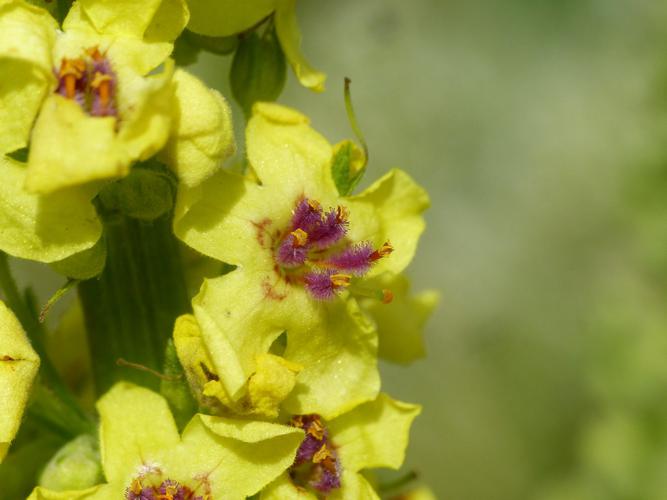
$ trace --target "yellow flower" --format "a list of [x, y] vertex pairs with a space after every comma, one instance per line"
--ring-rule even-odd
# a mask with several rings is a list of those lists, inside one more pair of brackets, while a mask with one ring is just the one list
[[[0, 107], [4, 112], [0, 128], [0, 172], [4, 181], [0, 187], [0, 249], [18, 257], [58, 264], [57, 269], [69, 276], [87, 278], [99, 271], [104, 261], [104, 247], [97, 244], [103, 230], [91, 202], [106, 181], [127, 175], [133, 163], [160, 153], [160, 158], [176, 173], [183, 185], [193, 185], [211, 175], [235, 148], [229, 107], [220, 95], [183, 71], [173, 71], [173, 62], [168, 59], [174, 41], [190, 17], [184, 0], [151, 0], [146, 2], [97, 0], [75, 2], [63, 24], [62, 32], [48, 12], [20, 0], [0, 0], [0, 69], [7, 77], [0, 84]], [[27, 164], [6, 156], [29, 145]], [[75, 254], [73, 260], [60, 262]]]
[[[30, 500], [49, 499], [109, 499], [171, 498], [179, 494], [191, 494], [217, 500], [241, 500], [255, 493], [290, 466], [303, 435], [302, 431], [282, 425], [197, 415], [193, 418], [180, 436], [167, 404], [163, 397], [147, 389], [125, 383], [118, 383], [97, 403], [101, 419], [100, 432], [100, 452], [106, 483], [82, 490], [56, 492], [38, 486], [30, 496]], [[170, 492], [172, 496], [159, 497]]]
[[292, 425], [304, 429], [306, 436], [298, 450], [295, 462], [289, 474], [284, 474], [262, 491], [260, 498], [264, 500], [314, 500], [323, 495], [332, 500], [378, 500], [378, 495], [360, 472], [381, 467], [397, 469], [402, 465], [409, 438], [409, 431], [413, 420], [422, 411], [419, 406], [394, 400], [382, 393], [375, 401], [366, 403], [328, 422], [323, 421], [318, 415], [301, 415], [292, 418]]
[[380, 386], [377, 370], [377, 335], [372, 323], [361, 311], [355, 297], [365, 298], [369, 293], [382, 298], [390, 294], [368, 289], [366, 278], [386, 272], [400, 273], [413, 257], [424, 223], [421, 213], [429, 205], [428, 195], [406, 174], [398, 169], [390, 172], [359, 195], [340, 197], [331, 176], [332, 146], [309, 126], [307, 118], [295, 111], [273, 104], [257, 103], [245, 133], [249, 163], [260, 182], [222, 171], [197, 188], [179, 191], [174, 224], [175, 232], [184, 242], [204, 254], [238, 267], [227, 275], [206, 280], [192, 305], [214, 372], [232, 401], [241, 401], [247, 393], [247, 379], [256, 372], [258, 356], [268, 352], [281, 333], [287, 331], [287, 342], [282, 357], [303, 367], [295, 387], [283, 404], [286, 409], [294, 414], [316, 412], [329, 419], [375, 397]]

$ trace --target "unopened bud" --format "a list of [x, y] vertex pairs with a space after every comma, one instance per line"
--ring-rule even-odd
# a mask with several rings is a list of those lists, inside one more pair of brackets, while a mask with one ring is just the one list
[[280, 94], [284, 86], [286, 75], [286, 66], [285, 57], [272, 27], [268, 27], [265, 33], [261, 36], [254, 32], [242, 39], [233, 59], [230, 76], [231, 89], [234, 97], [241, 106], [245, 114], [249, 117], [253, 103], [260, 101], [274, 101]]

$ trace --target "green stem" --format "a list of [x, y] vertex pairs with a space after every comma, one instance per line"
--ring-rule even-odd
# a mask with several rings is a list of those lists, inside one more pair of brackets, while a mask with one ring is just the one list
[[29, 411], [39, 416], [40, 420], [56, 431], [65, 436], [73, 437], [83, 432], [94, 432], [94, 423], [91, 417], [84, 412], [68, 388], [64, 383], [51, 361], [44, 346], [45, 328], [38, 320], [37, 316], [22, 296], [10, 271], [6, 253], [0, 252], [0, 287], [4, 292], [7, 305], [12, 309], [31, 341], [32, 346], [40, 357], [40, 379], [30, 406]]
[[[171, 231], [171, 220], [167, 215], [148, 223], [118, 214], [105, 219], [105, 233], [107, 245], [107, 265], [99, 278], [80, 282], [79, 289], [90, 345], [97, 394], [105, 393], [117, 380], [126, 380], [158, 390], [161, 380], [149, 371], [163, 371], [167, 343], [171, 336], [175, 317], [189, 311], [189, 303], [177, 243]], [[133, 369], [131, 364], [142, 365], [146, 370]]]

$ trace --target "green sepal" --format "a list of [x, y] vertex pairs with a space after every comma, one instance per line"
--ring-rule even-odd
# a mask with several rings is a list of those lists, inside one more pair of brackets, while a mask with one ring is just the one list
[[239, 45], [239, 38], [236, 36], [230, 36], [220, 37], [201, 35], [188, 30], [185, 30], [182, 36], [192, 46], [219, 55], [228, 55], [235, 51]]
[[243, 110], [246, 116], [250, 116], [252, 105], [259, 101], [273, 101], [277, 99], [282, 91], [286, 78], [286, 60], [275, 33], [273, 27], [269, 27], [261, 37], [255, 31], [242, 40], [234, 56], [230, 73], [230, 79], [232, 94]]
[[174, 176], [167, 167], [156, 161], [148, 161], [134, 166], [128, 176], [106, 185], [97, 196], [97, 207], [103, 216], [121, 214], [129, 217], [146, 221], [154, 220], [170, 211], [173, 206], [177, 182]]
[[77, 280], [89, 279], [98, 276], [103, 270], [106, 262], [107, 252], [105, 239], [103, 235], [94, 246], [86, 250], [79, 252], [59, 261], [54, 262], [49, 264], [52, 269], [64, 276]]
[[363, 151], [358, 148], [352, 141], [346, 140], [340, 143], [335, 147], [331, 165], [331, 173], [337, 189], [341, 196], [345, 196], [351, 194], [362, 178], [366, 170]]
[[165, 377], [161, 380], [160, 392], [165, 398], [169, 405], [177, 425], [179, 429], [183, 429], [197, 411], [197, 404], [191, 392], [183, 369], [178, 358], [176, 349], [173, 341], [171, 338], [167, 344], [165, 352], [165, 359], [163, 372]]
[[175, 40], [174, 45], [174, 49], [171, 55], [178, 67], [182, 67], [189, 66], [197, 62], [201, 48], [192, 44], [184, 33]]

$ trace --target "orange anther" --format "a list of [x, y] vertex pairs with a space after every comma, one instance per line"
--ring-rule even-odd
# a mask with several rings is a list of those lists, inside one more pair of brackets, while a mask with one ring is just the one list
[[326, 443], [313, 455], [313, 463], [320, 463], [325, 461], [325, 460], [333, 458], [333, 455], [329, 449]]
[[377, 250], [372, 253], [370, 257], [370, 261], [375, 261], [387, 256], [391, 254], [394, 250], [393, 246], [387, 241]]
[[388, 289], [383, 289], [382, 292], [382, 303], [384, 304], [388, 304], [392, 302], [394, 297], [394, 295], [392, 291]]
[[295, 229], [297, 230], [291, 232], [290, 234], [295, 237], [294, 238], [294, 246], [296, 247], [300, 247], [305, 246], [308, 240], [308, 233], [305, 231], [301, 229]]
[[336, 216], [338, 223], [343, 222], [348, 220], [349, 219], [349, 215], [350, 213], [348, 208], [344, 206], [339, 205], [336, 210]]
[[331, 283], [336, 287], [346, 287], [350, 285], [351, 280], [351, 276], [347, 274], [341, 274], [332, 274], [330, 277]]
[[321, 441], [324, 437], [324, 433], [325, 431], [324, 427], [319, 419], [314, 419], [310, 425], [307, 432], [310, 435]]

